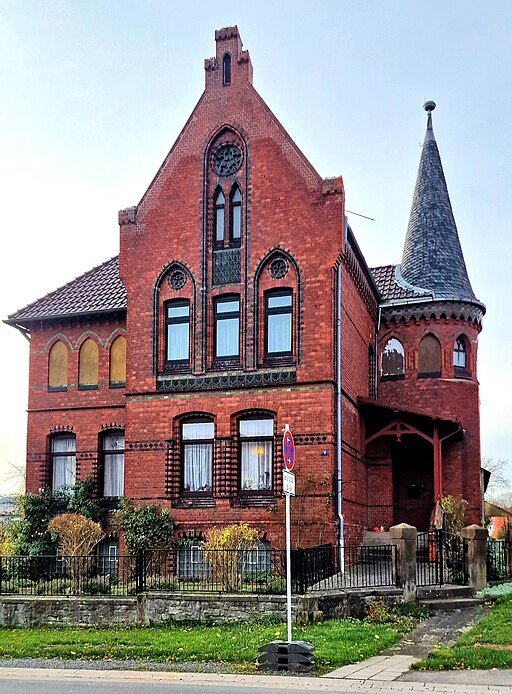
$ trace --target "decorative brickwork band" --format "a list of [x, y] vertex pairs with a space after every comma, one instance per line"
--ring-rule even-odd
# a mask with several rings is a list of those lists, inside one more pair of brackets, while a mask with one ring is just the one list
[[296, 373], [294, 369], [289, 371], [274, 371], [245, 374], [234, 374], [224, 375], [175, 377], [169, 376], [158, 376], [157, 381], [157, 391], [165, 391], [183, 392], [192, 391], [204, 391], [258, 387], [264, 387], [276, 385], [288, 385], [296, 382]]

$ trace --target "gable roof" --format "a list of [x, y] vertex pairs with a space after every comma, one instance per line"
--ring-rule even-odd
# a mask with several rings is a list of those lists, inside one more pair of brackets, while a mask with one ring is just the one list
[[127, 303], [125, 288], [119, 276], [119, 256], [116, 256], [83, 274], [66, 284], [34, 302], [10, 315], [5, 322], [14, 325], [24, 325], [36, 320], [45, 320], [53, 318], [66, 318], [88, 314], [108, 313], [125, 311]]

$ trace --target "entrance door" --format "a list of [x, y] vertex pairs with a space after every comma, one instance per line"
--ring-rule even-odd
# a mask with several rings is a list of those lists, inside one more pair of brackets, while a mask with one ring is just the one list
[[402, 441], [394, 443], [392, 454], [393, 486], [393, 506], [394, 524], [405, 523], [415, 526], [420, 531], [428, 531], [431, 511], [433, 506], [433, 452], [432, 445], [417, 435], [403, 436]]

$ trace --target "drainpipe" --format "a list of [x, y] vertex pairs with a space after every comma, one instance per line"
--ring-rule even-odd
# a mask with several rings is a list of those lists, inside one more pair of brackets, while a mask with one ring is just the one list
[[[341, 445], [342, 441], [341, 432], [341, 331], [341, 262], [340, 260], [337, 270], [336, 305], [336, 440], [337, 472], [337, 504], [338, 520], [339, 564], [340, 572], [343, 573], [344, 569], [344, 522], [342, 506], [342, 462]], [[345, 223], [344, 234], [346, 243], [347, 227], [347, 219], [345, 216]]]

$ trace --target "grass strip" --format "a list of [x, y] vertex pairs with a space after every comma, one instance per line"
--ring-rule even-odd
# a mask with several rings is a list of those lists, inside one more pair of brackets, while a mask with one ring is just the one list
[[470, 630], [461, 636], [452, 648], [436, 647], [428, 658], [416, 664], [415, 669], [430, 670], [473, 669], [512, 668], [512, 652], [507, 647], [512, 645], [512, 595], [500, 598], [495, 602], [490, 612], [486, 615]]
[[[286, 628], [284, 624], [259, 623], [216, 626], [175, 626], [136, 628], [121, 627], [100, 629], [86, 628], [74, 628], [0, 629], [0, 658], [51, 658], [93, 660], [133, 660], [171, 663], [197, 661], [207, 661], [235, 665], [237, 670], [249, 672], [254, 670], [259, 647], [275, 639], [286, 640]], [[372, 624], [355, 620], [335, 620], [322, 623], [294, 627], [293, 636], [294, 640], [304, 640], [314, 645], [316, 668], [318, 674], [373, 656], [383, 649], [394, 644], [411, 625], [407, 620], [395, 625]]]

